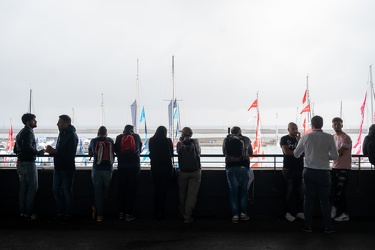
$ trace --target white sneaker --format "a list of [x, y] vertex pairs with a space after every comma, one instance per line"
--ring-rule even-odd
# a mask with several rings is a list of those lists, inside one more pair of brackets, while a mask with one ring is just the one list
[[239, 222], [239, 217], [240, 216], [236, 215], [232, 217], [232, 223], [236, 223], [235, 224]]
[[243, 213], [241, 213], [240, 216], [240, 220], [243, 221], [248, 221], [249, 220], [249, 216], [247, 214]]
[[286, 213], [285, 217], [288, 221], [293, 222], [296, 218], [289, 213]]
[[331, 219], [335, 218], [336, 216], [337, 211], [336, 207], [332, 206], [331, 211]]
[[297, 214], [296, 217], [296, 218], [301, 220], [305, 220], [304, 214], [305, 213], [301, 212]]
[[335, 218], [334, 219], [334, 220], [339, 222], [344, 221], [349, 221], [349, 215], [345, 213], [342, 213], [341, 215]]

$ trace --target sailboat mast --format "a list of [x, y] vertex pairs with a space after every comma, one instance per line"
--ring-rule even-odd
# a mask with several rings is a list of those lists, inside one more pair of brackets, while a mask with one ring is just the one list
[[172, 57], [172, 93], [171, 110], [172, 120], [171, 129], [172, 141], [173, 143], [175, 138], [174, 131], [174, 107], [175, 93], [175, 89], [174, 72], [174, 54]]
[[103, 93], [101, 93], [101, 126], [104, 126], [104, 100]]
[[340, 101], [340, 118], [343, 118], [342, 107], [342, 101]]
[[138, 111], [140, 106], [139, 105], [139, 61], [137, 58], [137, 70], [136, 87], [136, 105], [135, 122], [135, 132], [137, 133], [139, 132], [138, 129], [139, 126], [138, 125], [139, 120], [137, 119], [139, 118]]
[[375, 121], [374, 106], [373, 107], [374, 95], [374, 91], [372, 79], [372, 65], [370, 65], [369, 68], [370, 84], [370, 88], [371, 104], [371, 123], [372, 125]]
[[29, 98], [29, 107], [28, 112], [31, 113], [32, 109], [31, 111], [32, 107], [32, 89], [30, 89]]

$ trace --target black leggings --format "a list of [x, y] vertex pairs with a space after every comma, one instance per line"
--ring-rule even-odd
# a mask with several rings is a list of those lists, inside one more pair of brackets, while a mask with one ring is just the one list
[[349, 178], [350, 172], [352, 170], [340, 169], [332, 169], [331, 172], [331, 179], [332, 187], [331, 191], [332, 199], [332, 205], [336, 207], [337, 211], [337, 215], [339, 215], [342, 213], [348, 213], [347, 207], [346, 194], [346, 188], [349, 182]]

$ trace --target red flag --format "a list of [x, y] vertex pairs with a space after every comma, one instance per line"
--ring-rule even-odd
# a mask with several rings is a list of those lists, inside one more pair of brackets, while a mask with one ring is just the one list
[[367, 96], [367, 92], [366, 91], [365, 97], [360, 109], [362, 118], [360, 126], [360, 129], [356, 144], [352, 147], [356, 149], [356, 154], [360, 154], [361, 150], [361, 141], [362, 133], [364, 118], [364, 111], [366, 103]]
[[258, 106], [258, 100], [256, 99], [251, 105], [248, 109], [248, 111], [252, 108], [257, 108]]
[[303, 96], [302, 101], [302, 103], [303, 105], [306, 101], [307, 97], [307, 89], [306, 89]]
[[10, 151], [14, 146], [14, 142], [13, 133], [12, 125], [10, 125], [10, 127], [8, 135], [8, 140], [6, 144], [6, 150]]
[[309, 104], [299, 113], [301, 114], [305, 112], [310, 112], [310, 104]]

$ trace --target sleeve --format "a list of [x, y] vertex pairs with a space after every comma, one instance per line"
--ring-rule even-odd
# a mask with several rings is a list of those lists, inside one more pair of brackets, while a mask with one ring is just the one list
[[249, 139], [248, 152], [248, 154], [249, 156], [253, 155], [253, 151], [252, 144], [251, 140]]
[[121, 141], [122, 135], [118, 135], [115, 140], [114, 149], [115, 147], [115, 153], [117, 156], [121, 154]]
[[96, 140], [92, 139], [90, 142], [88, 149], [89, 151], [89, 155], [90, 157], [94, 155], [95, 148], [94, 141]]
[[171, 157], [173, 157], [173, 144], [171, 139], [169, 137], [168, 140], [168, 145]]
[[334, 160], [338, 158], [339, 156], [338, 152], [333, 136], [331, 136], [330, 139], [330, 160]]
[[282, 149], [283, 145], [287, 145], [286, 141], [286, 137], [284, 135], [282, 138], [281, 136], [280, 142], [280, 146]]
[[351, 136], [346, 135], [343, 141], [342, 147], [346, 149], [351, 149], [352, 147], [352, 141], [350, 137]]
[[[293, 152], [294, 157], [298, 158], [302, 155], [304, 151], [304, 147], [305, 141], [306, 136], [304, 136], [299, 140], [299, 144], [298, 142], [297, 146]], [[333, 137], [332, 138], [333, 140]]]
[[33, 145], [33, 141], [35, 140], [34, 135], [33, 133], [29, 132], [28, 132], [24, 134], [23, 138], [21, 138], [22, 148], [22, 152], [23, 150], [26, 154], [34, 156], [38, 155], [38, 151], [36, 149]]
[[363, 154], [364, 156], [368, 156], [368, 150], [367, 146], [368, 142], [368, 136], [366, 136], [363, 142], [362, 148]]
[[181, 143], [183, 142], [179, 141], [177, 144], [176, 149], [177, 149], [177, 153], [178, 155], [181, 147]]
[[226, 156], [226, 152], [227, 154], [225, 145], [227, 140], [227, 139], [226, 137], [223, 141], [222, 150], [224, 156]]
[[195, 139], [194, 141], [197, 152], [200, 157], [201, 154], [201, 150], [198, 139]]

